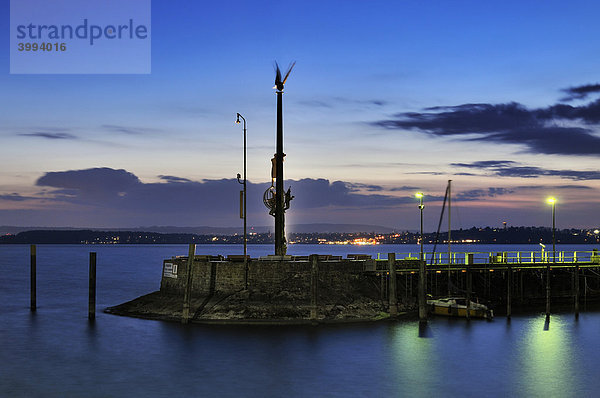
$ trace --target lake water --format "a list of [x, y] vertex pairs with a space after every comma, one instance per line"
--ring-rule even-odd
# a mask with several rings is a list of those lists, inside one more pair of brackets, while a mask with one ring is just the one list
[[[3, 245], [0, 249], [0, 397], [411, 397], [591, 397], [600, 395], [600, 361], [600, 312], [583, 311], [578, 322], [571, 313], [553, 315], [548, 328], [542, 314], [515, 315], [510, 322], [499, 316], [491, 322], [432, 318], [424, 330], [413, 320], [357, 325], [305, 327], [237, 327], [184, 325], [106, 315], [100, 310], [159, 289], [162, 259], [188, 253], [184, 245], [145, 246], [64, 246], [38, 245], [37, 312], [29, 312], [29, 246]], [[416, 246], [398, 245], [364, 247], [291, 245], [290, 255], [323, 254], [417, 252]], [[97, 252], [97, 318], [92, 324], [87, 319], [88, 260], [90, 251]], [[539, 246], [461, 246], [456, 245], [455, 250], [478, 251], [539, 250]], [[241, 245], [211, 246], [200, 246], [196, 252], [206, 254], [240, 254]], [[272, 245], [250, 245], [249, 252], [253, 257], [272, 253]], [[589, 250], [593, 247], [559, 246], [560, 250]]]

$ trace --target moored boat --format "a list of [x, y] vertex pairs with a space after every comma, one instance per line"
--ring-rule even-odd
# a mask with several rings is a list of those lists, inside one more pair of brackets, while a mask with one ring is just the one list
[[[438, 315], [461, 317], [467, 317], [467, 300], [463, 297], [447, 297], [443, 298], [433, 299], [427, 300], [427, 304], [431, 313]], [[469, 317], [491, 319], [493, 318], [493, 310], [490, 309], [485, 305], [471, 301], [468, 309]]]

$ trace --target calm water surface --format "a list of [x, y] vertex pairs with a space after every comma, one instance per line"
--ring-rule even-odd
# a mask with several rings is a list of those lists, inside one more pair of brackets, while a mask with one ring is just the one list
[[[29, 247], [17, 245], [0, 246], [0, 397], [304, 397], [313, 396], [336, 397], [591, 397], [600, 395], [600, 312], [584, 312], [577, 323], [572, 314], [554, 314], [548, 328], [541, 313], [514, 317], [510, 323], [500, 317], [491, 322], [433, 318], [424, 330], [414, 321], [347, 326], [291, 327], [213, 327], [167, 323], [106, 315], [99, 310], [159, 289], [162, 258], [188, 253], [186, 246], [38, 246], [38, 311], [32, 314], [29, 310]], [[327, 253], [332, 254], [418, 251], [416, 246], [349, 247], [292, 245], [291, 254]], [[98, 253], [97, 320], [93, 323], [87, 322], [87, 286], [88, 258], [90, 250]], [[242, 246], [202, 246], [197, 253], [216, 254], [239, 253]], [[493, 247], [471, 245], [464, 251], [539, 250], [536, 246]], [[272, 253], [272, 245], [249, 246], [252, 257]], [[592, 250], [587, 247], [574, 247], [579, 250]]]

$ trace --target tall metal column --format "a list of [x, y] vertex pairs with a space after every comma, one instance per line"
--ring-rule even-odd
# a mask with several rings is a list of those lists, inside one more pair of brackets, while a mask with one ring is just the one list
[[447, 288], [448, 296], [452, 295], [451, 294], [451, 289], [450, 285], [451, 281], [451, 262], [452, 264], [451, 257], [451, 196], [451, 184], [452, 180], [448, 180], [448, 188], [447, 186], [448, 192], [448, 277]]
[[292, 63], [282, 80], [280, 69], [276, 63], [276, 71], [275, 86], [277, 98], [277, 132], [275, 162], [275, 204], [274, 208], [275, 224], [275, 255], [285, 255], [287, 250], [285, 235], [285, 211], [289, 206], [289, 201], [292, 199], [291, 194], [284, 192], [284, 182], [283, 161], [285, 155], [283, 151], [283, 123], [282, 100], [283, 92], [285, 83], [295, 63]]
[[282, 82], [280, 90], [277, 86], [276, 96], [277, 94], [277, 128], [276, 151], [276, 163], [275, 208], [275, 255], [286, 255], [285, 230], [284, 198], [284, 184], [283, 161], [284, 154], [283, 149], [283, 123], [282, 106], [283, 84]]

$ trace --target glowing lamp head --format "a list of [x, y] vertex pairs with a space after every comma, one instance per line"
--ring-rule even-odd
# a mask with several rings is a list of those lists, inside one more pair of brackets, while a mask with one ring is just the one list
[[547, 203], [553, 205], [557, 202], [556, 198], [552, 197], [550, 197], [547, 199]]
[[238, 112], [237, 114], [237, 118], [235, 122], [236, 124], [240, 124], [240, 116], [241, 116]]
[[415, 197], [418, 199], [422, 199], [424, 195], [422, 194], [424, 193], [418, 192], [415, 195]]

